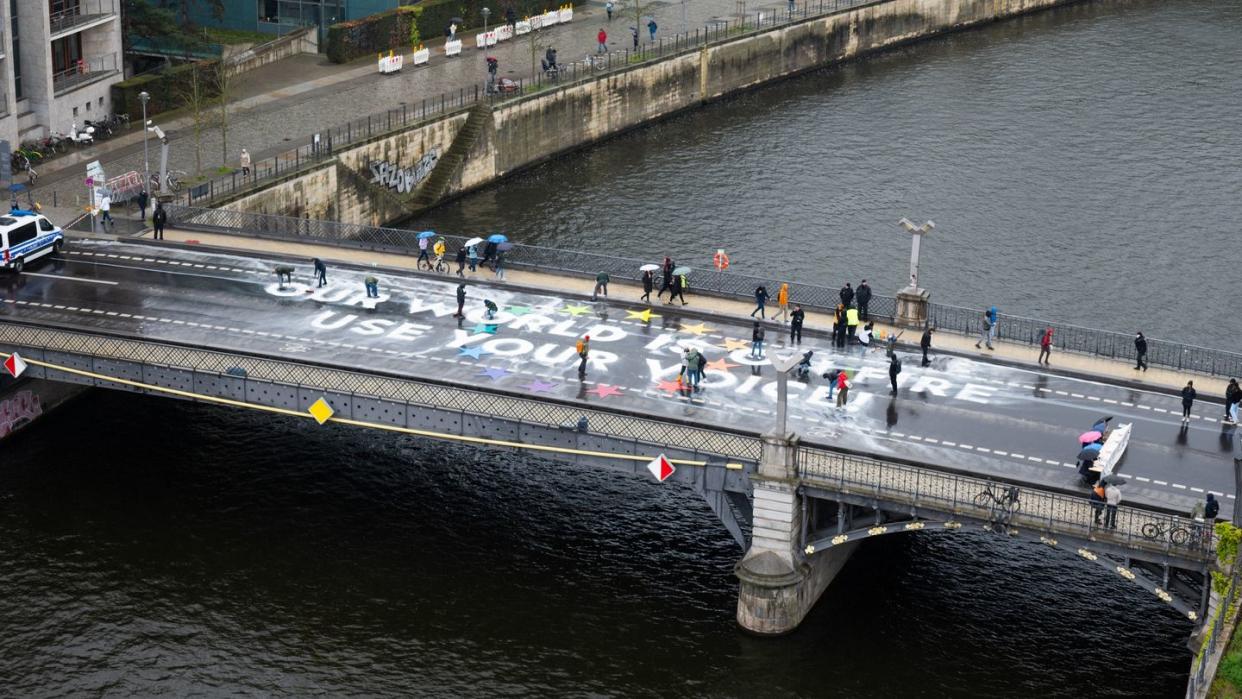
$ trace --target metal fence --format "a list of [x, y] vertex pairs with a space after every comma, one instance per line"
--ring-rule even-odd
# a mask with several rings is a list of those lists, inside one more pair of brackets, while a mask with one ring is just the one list
[[650, 445], [731, 457], [743, 461], [758, 462], [761, 446], [758, 436], [695, 427], [676, 422], [638, 417], [619, 412], [593, 409], [548, 399], [532, 399], [411, 379], [333, 369], [309, 363], [289, 362], [244, 354], [200, 349], [176, 344], [135, 339], [127, 337], [55, 329], [0, 320], [0, 349], [60, 353], [91, 358], [93, 368], [100, 359], [110, 363], [99, 368], [100, 374], [140, 381], [142, 377], [119, 373], [115, 361], [184, 370], [193, 374], [180, 389], [191, 390], [204, 384], [202, 377], [238, 379], [309, 390], [313, 392], [421, 405], [486, 418], [499, 418], [520, 423], [554, 427], [576, 423], [582, 415], [588, 418], [590, 433]]
[[[226, 234], [308, 242], [402, 254], [417, 254], [417, 232], [413, 230], [214, 209], [168, 206], [169, 226], [212, 231]], [[999, 339], [1037, 347], [1045, 328], [1054, 328], [1055, 350], [1115, 359], [1134, 360], [1135, 354], [1132, 335], [1004, 314], [1000, 314], [997, 329]], [[641, 260], [579, 251], [515, 244], [506, 255], [506, 265], [542, 271], [592, 277], [601, 270], [618, 280], [639, 281], [639, 265], [659, 260]], [[1242, 376], [1242, 354], [1148, 338], [1148, 361], [1152, 365], [1216, 376]], [[757, 285], [767, 285], [772, 293], [773, 280], [743, 274], [706, 269], [693, 272], [690, 292], [750, 301]], [[984, 310], [932, 303], [928, 305], [929, 322], [940, 331], [950, 331], [972, 336], [981, 332]], [[839, 289], [790, 281], [790, 299], [810, 309], [829, 311], [839, 303]], [[871, 318], [892, 321], [896, 312], [896, 298], [874, 294], [869, 309]], [[457, 247], [467, 239], [463, 236], [443, 235]]]
[[[1202, 561], [1214, 558], [1214, 534], [1210, 528], [1191, 519], [1128, 506], [1118, 508], [1116, 528], [1104, 529], [1094, 523], [1095, 511], [1086, 497], [1033, 489], [1019, 486], [1019, 505], [1008, 517], [1007, 525], [1014, 527], [1096, 540], [1134, 550]], [[989, 496], [984, 504], [977, 503], [979, 496], [996, 487], [996, 483], [987, 479], [898, 464], [802, 446], [798, 454], [799, 474], [810, 483], [819, 482], [838, 492], [862, 494], [884, 501], [987, 519], [994, 511], [994, 505]], [[1187, 543], [1176, 545], [1170, 532], [1187, 532]], [[1161, 532], [1159, 536], [1144, 536], [1144, 527]]]
[[[875, 0], [805, 0], [793, 11], [762, 10], [745, 12], [737, 19], [715, 21], [705, 27], [642, 44], [635, 50], [623, 50], [566, 62], [558, 62], [560, 69], [554, 76], [537, 68], [532, 77], [516, 79], [514, 90], [490, 90], [486, 82], [470, 84], [429, 99], [416, 100], [339, 125], [328, 127], [307, 137], [308, 143], [253, 163], [250, 177], [243, 177], [240, 171], [208, 180], [188, 190], [183, 199], [186, 206], [207, 205], [219, 198], [232, 196], [257, 184], [301, 169], [305, 166], [329, 158], [342, 147], [359, 143], [434, 118], [466, 108], [481, 100], [494, 104], [520, 98], [544, 89], [567, 86], [577, 81], [589, 80], [710, 44], [734, 39], [748, 32], [762, 31], [843, 11]], [[537, 38], [514, 38], [514, 42], [537, 40]]]
[[80, 85], [92, 82], [118, 72], [120, 64], [115, 53], [83, 58], [76, 61], [68, 68], [55, 72], [52, 77], [54, 91], [60, 93]]

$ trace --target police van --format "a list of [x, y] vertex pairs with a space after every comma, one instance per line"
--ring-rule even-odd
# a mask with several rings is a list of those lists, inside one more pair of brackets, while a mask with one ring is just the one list
[[0, 217], [0, 269], [7, 269], [20, 274], [27, 262], [48, 254], [58, 254], [64, 243], [64, 232], [42, 215], [33, 211], [17, 209], [12, 209], [8, 214]]

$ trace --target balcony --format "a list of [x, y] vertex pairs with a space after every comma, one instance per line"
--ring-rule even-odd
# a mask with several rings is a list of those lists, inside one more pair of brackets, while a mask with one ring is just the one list
[[116, 54], [82, 58], [73, 67], [53, 73], [53, 87], [56, 97], [85, 85], [99, 81], [118, 73], [120, 65]]
[[49, 13], [50, 39], [56, 39], [70, 33], [83, 30], [108, 21], [117, 14], [117, 0], [78, 0], [67, 2], [56, 2]]

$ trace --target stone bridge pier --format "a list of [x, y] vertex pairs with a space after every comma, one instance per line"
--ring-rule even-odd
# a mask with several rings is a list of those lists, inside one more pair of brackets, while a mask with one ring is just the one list
[[796, 462], [797, 436], [770, 434], [763, 436], [762, 454], [758, 474], [752, 477], [753, 493], [753, 527], [750, 547], [734, 570], [740, 581], [737, 620], [742, 628], [755, 634], [771, 636], [789, 633], [797, 627], [850, 557], [859, 542], [837, 546], [807, 556], [804, 549], [804, 529], [814, 524], [805, 520], [815, 514], [806, 496], [800, 493]]

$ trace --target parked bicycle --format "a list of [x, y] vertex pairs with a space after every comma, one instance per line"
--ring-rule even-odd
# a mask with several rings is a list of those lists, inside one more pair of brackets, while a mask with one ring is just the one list
[[1185, 545], [1191, 537], [1191, 532], [1187, 529], [1169, 522], [1147, 522], [1141, 528], [1141, 532], [1145, 539], [1156, 541], [1167, 541], [1178, 546]]
[[[165, 179], [166, 191], [179, 192], [182, 185], [181, 179], [187, 176], [186, 171], [174, 170], [169, 170]], [[151, 191], [158, 191], [160, 188], [159, 173], [151, 173], [150, 186]]]
[[990, 511], [992, 520], [1005, 523], [1020, 510], [1019, 490], [1016, 486], [993, 484], [989, 483], [984, 490], [976, 495], [974, 499], [974, 505], [978, 508]]

